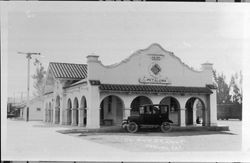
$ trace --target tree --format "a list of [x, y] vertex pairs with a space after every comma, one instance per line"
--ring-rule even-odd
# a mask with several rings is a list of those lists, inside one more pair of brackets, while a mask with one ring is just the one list
[[241, 104], [242, 102], [242, 75], [241, 70], [238, 76], [238, 73], [235, 73], [235, 74], [231, 76], [230, 86], [230, 90], [231, 100], [233, 103], [237, 103]]
[[231, 100], [231, 95], [229, 94], [230, 90], [230, 86], [226, 83], [225, 79], [226, 79], [225, 75], [223, 73], [219, 74], [217, 74], [215, 70], [213, 72], [215, 85], [217, 86], [217, 103], [220, 104], [227, 103], [231, 103], [230, 98]]
[[34, 84], [33, 85], [36, 90], [35, 89], [34, 96], [38, 97], [36, 96], [42, 96], [43, 94], [43, 87], [44, 85], [46, 72], [41, 62], [37, 59], [36, 58], [34, 64], [36, 67], [36, 72], [32, 77], [34, 81]]

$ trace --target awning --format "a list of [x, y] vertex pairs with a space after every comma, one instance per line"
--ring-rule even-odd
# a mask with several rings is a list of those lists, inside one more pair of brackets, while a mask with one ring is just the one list
[[172, 86], [146, 85], [131, 85], [113, 84], [102, 84], [98, 87], [101, 91], [118, 92], [137, 92], [156, 93], [188, 93], [207, 94], [212, 94], [213, 92], [207, 87], [188, 87], [176, 86]]

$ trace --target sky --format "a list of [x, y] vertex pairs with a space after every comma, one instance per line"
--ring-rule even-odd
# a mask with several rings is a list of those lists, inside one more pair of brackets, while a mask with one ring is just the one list
[[[24, 55], [19, 54], [16, 52], [38, 52], [42, 54], [42, 57], [35, 57], [32, 59], [38, 58], [47, 70], [49, 62], [86, 63], [86, 56], [92, 54], [99, 55], [102, 62], [106, 65], [117, 63], [128, 57], [134, 52], [140, 49], [145, 49], [153, 43], [158, 43], [165, 49], [172, 52], [184, 62], [195, 69], [199, 70], [202, 63], [208, 62], [212, 63], [217, 72], [225, 74], [228, 81], [231, 75], [242, 70], [243, 53], [246, 53], [245, 45], [249, 42], [249, 38], [246, 34], [246, 23], [247, 25], [246, 10], [241, 5], [206, 3], [149, 3], [133, 2], [115, 3], [73, 2], [55, 3], [41, 2], [39, 3], [18, 3], [4, 8], [4, 31], [8, 33], [5, 40], [7, 45], [7, 90], [8, 96], [20, 96], [20, 92], [25, 92], [27, 87], [27, 60]], [[35, 66], [31, 64], [31, 74], [34, 74]], [[31, 88], [34, 82], [31, 81]]]

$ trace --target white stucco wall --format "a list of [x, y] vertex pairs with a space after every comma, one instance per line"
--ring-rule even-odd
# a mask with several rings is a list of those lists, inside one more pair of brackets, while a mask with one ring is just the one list
[[43, 100], [41, 99], [35, 99], [30, 101], [29, 114], [29, 120], [40, 120], [42, 121], [44, 117], [44, 113]]
[[[186, 65], [178, 58], [171, 52], [166, 51], [157, 44], [152, 44], [148, 49], [138, 51], [131, 56], [127, 59], [116, 65], [106, 66], [102, 65], [101, 61], [95, 61], [93, 60], [88, 62], [88, 79], [100, 80], [102, 84], [103, 83], [122, 84], [140, 84], [139, 79], [144, 77], [151, 78], [167, 79], [171, 83], [168, 85], [177, 86], [186, 86], [205, 87], [206, 84], [212, 84], [212, 69], [201, 71], [195, 71], [190, 68]], [[150, 72], [150, 68], [155, 62], [160, 66], [161, 70], [159, 75], [155, 76]], [[159, 56], [161, 60], [152, 60], [153, 55]]]

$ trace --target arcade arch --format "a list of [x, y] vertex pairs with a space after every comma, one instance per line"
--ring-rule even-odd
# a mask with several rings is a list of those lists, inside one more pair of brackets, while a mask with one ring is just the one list
[[205, 125], [205, 120], [206, 122], [205, 115], [205, 105], [203, 101], [200, 98], [196, 97], [192, 97], [188, 99], [185, 106], [186, 110], [186, 125], [191, 125], [198, 124]]
[[180, 106], [179, 101], [175, 98], [171, 96], [167, 96], [169, 97], [164, 97], [160, 102], [161, 105], [167, 105], [170, 110], [169, 115], [169, 119], [172, 120], [174, 125], [179, 125], [180, 123]]
[[124, 103], [122, 99], [117, 96], [113, 95], [110, 95], [106, 97], [101, 101], [100, 108], [100, 125], [113, 125], [111, 124], [117, 125], [121, 125], [123, 118], [124, 107]]
[[131, 110], [130, 115], [138, 114], [139, 108], [140, 105], [151, 104], [153, 104], [151, 99], [145, 96], [137, 96], [137, 97], [132, 100], [134, 101], [132, 101], [130, 106]]
[[87, 101], [85, 96], [82, 96], [80, 105], [80, 109], [82, 109], [79, 113], [79, 119], [80, 119], [82, 115], [83, 121], [82, 119], [83, 123], [82, 121], [83, 125], [86, 125], [87, 119]]

